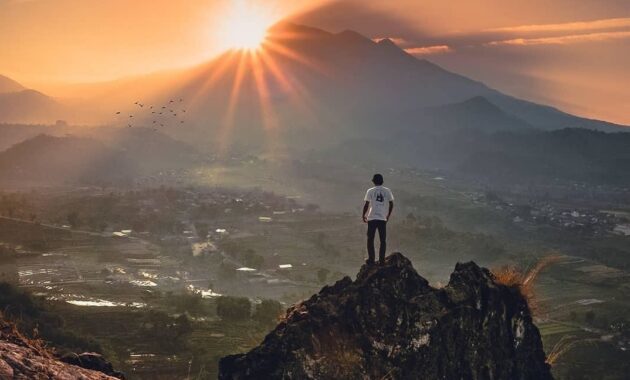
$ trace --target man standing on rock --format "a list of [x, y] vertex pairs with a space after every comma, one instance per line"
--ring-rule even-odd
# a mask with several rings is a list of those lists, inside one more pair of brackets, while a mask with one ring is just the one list
[[367, 242], [368, 260], [365, 262], [370, 265], [375, 264], [375, 255], [374, 240], [376, 232], [378, 230], [380, 243], [379, 256], [379, 264], [384, 264], [386, 249], [386, 225], [392, 213], [394, 205], [394, 198], [390, 189], [383, 186], [384, 180], [382, 174], [374, 174], [372, 181], [375, 186], [369, 189], [365, 196], [365, 203], [363, 209], [363, 221], [368, 224], [367, 235]]

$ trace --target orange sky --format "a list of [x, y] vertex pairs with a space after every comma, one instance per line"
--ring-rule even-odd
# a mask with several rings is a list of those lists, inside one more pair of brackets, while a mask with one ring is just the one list
[[[452, 0], [399, 1], [353, 0], [344, 1], [304, 0], [249, 0], [253, 7], [262, 7], [278, 19], [298, 12], [298, 21], [330, 30], [353, 29], [372, 38], [391, 37], [410, 52], [513, 95], [553, 105], [580, 115], [630, 124], [630, 75], [627, 63], [630, 59], [630, 1], [624, 0]], [[226, 47], [222, 42], [224, 19], [235, 0], [187, 0], [178, 2], [161, 0], [0, 0], [0, 73], [34, 86], [52, 82], [98, 81], [193, 65], [207, 60]]]

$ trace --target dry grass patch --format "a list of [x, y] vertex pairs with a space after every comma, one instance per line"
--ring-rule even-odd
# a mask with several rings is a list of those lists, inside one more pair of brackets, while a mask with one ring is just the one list
[[537, 277], [542, 270], [562, 260], [562, 256], [556, 253], [553, 253], [540, 258], [528, 268], [522, 268], [512, 265], [507, 265], [490, 270], [494, 277], [495, 282], [508, 286], [518, 288], [527, 301], [531, 311], [535, 314], [540, 310], [540, 306], [537, 302], [533, 286]]

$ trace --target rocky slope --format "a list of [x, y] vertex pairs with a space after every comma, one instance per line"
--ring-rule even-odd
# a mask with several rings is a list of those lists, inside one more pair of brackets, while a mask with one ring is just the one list
[[116, 380], [124, 378], [123, 374], [116, 373], [109, 364], [100, 355], [87, 353], [65, 358], [61, 360], [56, 359], [45, 349], [41, 347], [35, 342], [30, 341], [19, 334], [12, 325], [6, 323], [0, 319], [0, 379], [31, 380], [71, 380], [75, 379], [88, 380]]
[[409, 260], [399, 253], [389, 256], [384, 267], [362, 267], [354, 283], [348, 276], [288, 310], [284, 319], [265, 339], [262, 344], [248, 353], [226, 357], [220, 360], [220, 379], [508, 379], [553, 379], [546, 363], [539, 332], [533, 323], [527, 303], [517, 289], [497, 284], [488, 270], [479, 267], [474, 263], [457, 264], [447, 287], [435, 289], [414, 270]]

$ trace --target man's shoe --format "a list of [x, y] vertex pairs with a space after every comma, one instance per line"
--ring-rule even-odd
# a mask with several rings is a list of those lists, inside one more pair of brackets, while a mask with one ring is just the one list
[[376, 261], [372, 260], [369, 259], [365, 261], [365, 264], [369, 265], [373, 265], [376, 263], [374, 262]]
[[379, 266], [385, 266], [385, 261], [383, 260], [379, 260], [378, 265]]

